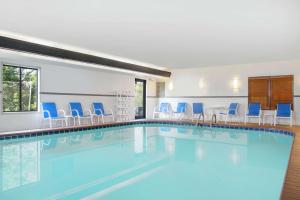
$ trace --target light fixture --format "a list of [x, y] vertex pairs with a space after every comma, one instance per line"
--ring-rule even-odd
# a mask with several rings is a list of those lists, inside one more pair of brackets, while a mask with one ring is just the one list
[[174, 81], [170, 80], [168, 86], [168, 87], [171, 92], [174, 88], [173, 82]]
[[205, 83], [203, 78], [200, 78], [198, 84], [199, 88], [202, 89], [205, 87]]
[[232, 89], [237, 90], [241, 89], [240, 88], [240, 82], [238, 77], [235, 77], [232, 81]]

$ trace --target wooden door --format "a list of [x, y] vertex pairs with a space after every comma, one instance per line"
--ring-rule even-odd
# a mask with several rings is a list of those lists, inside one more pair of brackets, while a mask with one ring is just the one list
[[279, 103], [291, 103], [293, 108], [293, 76], [280, 76], [276, 77], [272, 77], [270, 82], [271, 90], [270, 105], [271, 109], [276, 109], [276, 105]]
[[257, 77], [248, 77], [248, 103], [253, 103], [260, 102], [263, 110], [275, 110], [278, 103], [288, 103], [292, 104], [293, 109], [293, 95], [294, 97], [293, 91], [294, 79], [293, 75], [287, 75], [283, 76], [279, 76]]
[[270, 82], [269, 78], [261, 77], [257, 77], [259, 78], [249, 78], [248, 83], [248, 103], [257, 103], [257, 102], [261, 103], [262, 109], [270, 109], [269, 96], [270, 98], [269, 85], [270, 85], [269, 82]]

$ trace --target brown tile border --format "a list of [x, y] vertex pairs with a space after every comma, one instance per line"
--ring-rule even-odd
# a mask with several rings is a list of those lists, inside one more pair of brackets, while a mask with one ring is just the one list
[[93, 125], [73, 126], [66, 127], [50, 128], [30, 130], [8, 132], [4, 133], [0, 133], [0, 140], [12, 139], [28, 137], [33, 137], [47, 135], [58, 134], [63, 133], [80, 131], [87, 130], [97, 129], [109, 127], [116, 127], [137, 124], [148, 124], [155, 123], [175, 125], [185, 125], [205, 127], [222, 128], [238, 129], [249, 130], [260, 131], [264, 131], [294, 136], [293, 132], [287, 129], [281, 128], [275, 128], [272, 126], [255, 126], [255, 125], [231, 123], [227, 124], [218, 123], [212, 125], [208, 123], [199, 123], [193, 122], [189, 120], [188, 121], [168, 120], [133, 120], [126, 122], [113, 122], [102, 124]]

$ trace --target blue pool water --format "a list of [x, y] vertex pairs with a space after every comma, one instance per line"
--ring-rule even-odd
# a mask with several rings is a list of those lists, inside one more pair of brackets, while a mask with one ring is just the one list
[[76, 199], [133, 200], [222, 200], [279, 200], [293, 140], [291, 136], [266, 132], [226, 129], [204, 128], [188, 126], [148, 124], [99, 129], [55, 135], [5, 141], [0, 142], [0, 200]]

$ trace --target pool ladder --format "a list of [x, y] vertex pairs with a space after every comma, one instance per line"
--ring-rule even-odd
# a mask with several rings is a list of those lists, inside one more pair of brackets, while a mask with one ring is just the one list
[[202, 115], [202, 123], [204, 123], [204, 115], [203, 114], [199, 114], [199, 116], [196, 122], [197, 122], [197, 126], [198, 125], [201, 117]]
[[[211, 119], [210, 126], [211, 128], [212, 126], [212, 125], [217, 123], [217, 115], [215, 114], [213, 114]], [[199, 116], [197, 120], [197, 123], [198, 125], [201, 117], [202, 116], [202, 123], [204, 123], [204, 115], [200, 115]]]
[[211, 119], [210, 126], [211, 128], [212, 126], [212, 125], [217, 123], [217, 118], [216, 114], [213, 114]]

